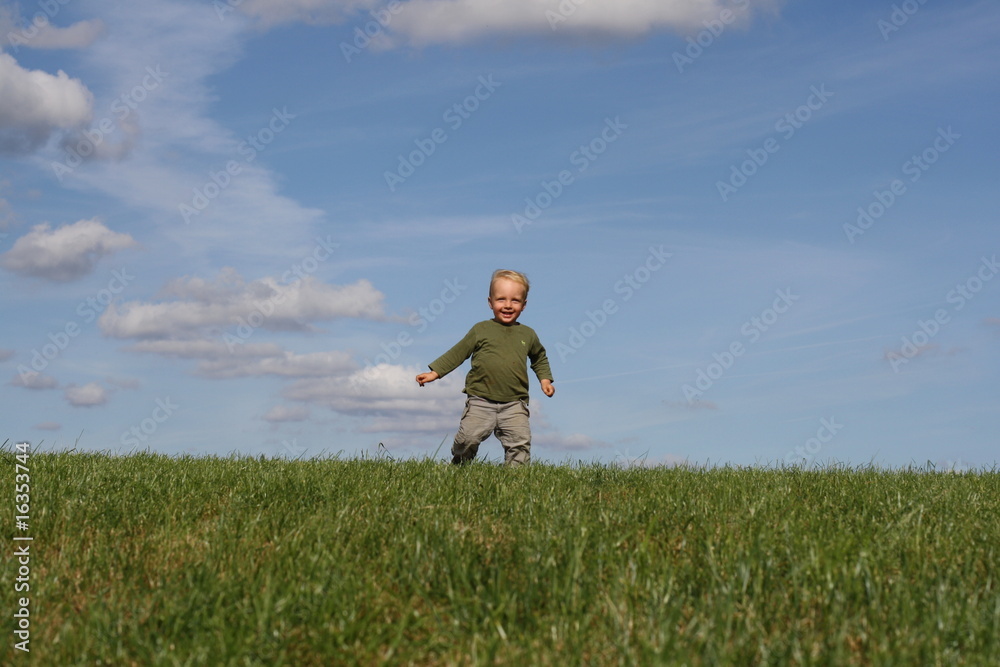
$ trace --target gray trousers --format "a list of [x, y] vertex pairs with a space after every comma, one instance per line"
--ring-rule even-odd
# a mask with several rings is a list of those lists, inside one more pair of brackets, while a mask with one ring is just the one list
[[505, 465], [516, 466], [530, 463], [530, 442], [529, 411], [525, 402], [517, 401], [502, 403], [470, 395], [467, 400], [458, 431], [452, 447], [453, 463], [459, 464], [468, 462], [475, 458], [481, 443], [492, 434], [496, 435], [503, 445], [505, 456]]

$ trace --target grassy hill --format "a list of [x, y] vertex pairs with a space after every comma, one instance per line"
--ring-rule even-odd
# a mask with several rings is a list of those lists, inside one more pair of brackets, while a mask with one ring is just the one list
[[[624, 469], [594, 465], [530, 467], [513, 471], [486, 464], [456, 468], [434, 461], [346, 460], [305, 461], [51, 453], [31, 455], [31, 663], [40, 665], [621, 664], [827, 664], [986, 665], [1000, 655], [1000, 475], [994, 472], [957, 474], [861, 469]], [[0, 523], [12, 543], [14, 453], [6, 452], [8, 507]], [[16, 561], [3, 557], [4, 601], [12, 600]], [[8, 632], [3, 663], [29, 663]]]

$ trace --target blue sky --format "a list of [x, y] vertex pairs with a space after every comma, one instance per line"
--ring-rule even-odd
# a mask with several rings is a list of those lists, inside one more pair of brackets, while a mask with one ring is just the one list
[[[991, 2], [807, 2], [459, 0], [318, 0], [219, 2], [73, 0], [65, 3], [0, 2], [0, 259], [3, 329], [0, 345], [4, 437], [88, 450], [289, 456], [375, 452], [380, 441], [395, 456], [445, 455], [459, 420], [466, 367], [423, 389], [412, 378], [490, 313], [484, 299], [495, 268], [523, 270], [533, 283], [522, 321], [537, 330], [554, 368], [556, 395], [546, 399], [532, 378], [533, 455], [545, 461], [680, 463], [994, 466], [1000, 441], [1000, 319], [995, 190], [1000, 7]], [[499, 461], [500, 444], [491, 439], [481, 451]]]

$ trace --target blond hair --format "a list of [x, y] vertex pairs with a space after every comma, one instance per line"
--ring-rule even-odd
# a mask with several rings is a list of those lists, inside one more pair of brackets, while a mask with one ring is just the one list
[[524, 288], [524, 299], [527, 300], [528, 293], [530, 286], [528, 278], [522, 273], [515, 271], [498, 269], [493, 272], [490, 284], [490, 298], [492, 294], [493, 287], [496, 281], [502, 279], [506, 279], [521, 284]]

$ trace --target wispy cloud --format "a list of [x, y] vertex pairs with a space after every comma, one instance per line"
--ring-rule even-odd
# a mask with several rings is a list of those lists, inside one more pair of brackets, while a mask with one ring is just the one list
[[[285, 23], [298, 22], [309, 24], [333, 24], [343, 22], [360, 10], [370, 10], [383, 4], [382, 0], [245, 0], [241, 3], [234, 3], [236, 12], [249, 17], [255, 21], [258, 27], [267, 28]], [[234, 7], [223, 6], [217, 13], [220, 20], [227, 20], [230, 14], [234, 13]]]
[[44, 13], [40, 12], [29, 18], [22, 16], [18, 4], [12, 4], [0, 7], [0, 45], [17, 52], [22, 48], [39, 49], [75, 49], [84, 48], [90, 45], [104, 33], [104, 23], [98, 19], [82, 20], [65, 27], [55, 26], [53, 21], [62, 8], [61, 4], [45, 5]]
[[34, 428], [44, 431], [54, 431], [61, 430], [62, 426], [59, 422], [47, 421], [35, 425]]
[[[243, 20], [219, 20], [211, 3], [202, 5], [172, 0], [153, 0], [129, 6], [127, 12], [108, 0], [93, 3], [105, 20], [107, 34], [79, 55], [83, 62], [103, 83], [89, 115], [76, 124], [105, 121], [111, 127], [97, 147], [115, 160], [87, 160], [69, 170], [52, 166], [74, 164], [66, 146], [46, 155], [38, 165], [56, 173], [64, 187], [105, 194], [145, 214], [157, 225], [158, 236], [196, 256], [209, 247], [225, 247], [232, 255], [248, 259], [283, 254], [299, 239], [272, 233], [276, 225], [310, 232], [310, 226], [323, 218], [323, 211], [302, 205], [280, 193], [279, 180], [260, 158], [272, 145], [250, 151], [243, 136], [212, 117], [216, 95], [209, 81], [241, 58], [244, 43], [252, 37]], [[269, 128], [274, 104], [259, 109], [261, 128]], [[182, 204], [194, 209], [185, 219]], [[229, 163], [237, 164], [228, 175], [226, 171]], [[212, 173], [226, 176], [212, 181]], [[128, 161], [116, 161], [127, 154]]]
[[14, 214], [10, 207], [9, 203], [5, 198], [0, 198], [0, 241], [4, 240], [6, 236], [6, 232], [1, 231], [7, 229], [14, 220]]
[[606, 449], [611, 446], [607, 443], [581, 433], [563, 434], [557, 431], [546, 430], [533, 435], [533, 447], [536, 452], [566, 452], [578, 454], [586, 452], [592, 452], [596, 454], [598, 450]]
[[309, 410], [303, 406], [295, 406], [275, 405], [260, 418], [266, 421], [274, 423], [283, 422], [301, 422], [307, 420], [309, 416]]

